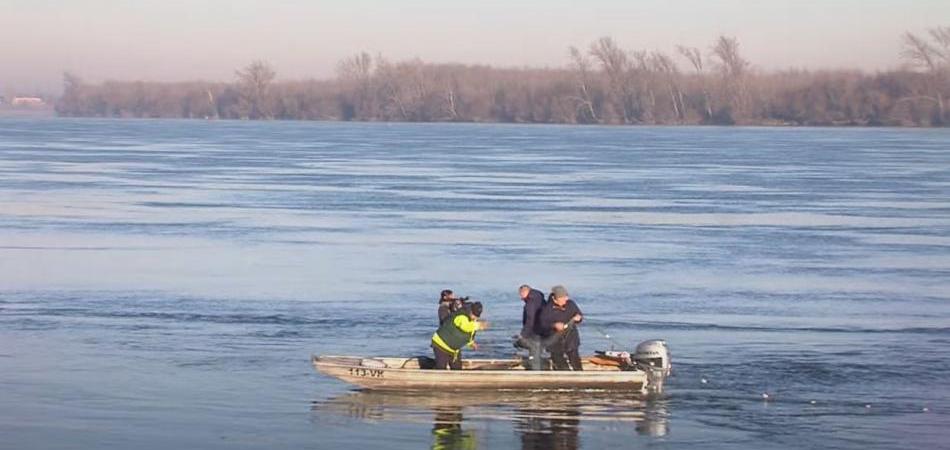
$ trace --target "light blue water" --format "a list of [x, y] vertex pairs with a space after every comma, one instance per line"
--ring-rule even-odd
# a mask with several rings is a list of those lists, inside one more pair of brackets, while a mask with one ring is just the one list
[[[950, 130], [658, 128], [1, 119], [0, 138], [0, 448], [415, 448], [444, 445], [513, 448], [687, 447], [722, 448], [947, 448], [950, 434]], [[421, 396], [354, 392], [343, 383], [312, 372], [309, 354], [427, 355], [438, 291], [447, 287], [483, 301], [494, 329], [482, 334], [483, 356], [510, 356], [508, 338], [521, 325], [517, 286], [527, 281], [541, 288], [564, 283], [588, 317], [581, 330], [584, 353], [611, 346], [600, 331], [629, 346], [648, 338], [665, 338], [672, 347], [676, 372], [663, 399], [647, 400], [616, 394], [523, 393]]]

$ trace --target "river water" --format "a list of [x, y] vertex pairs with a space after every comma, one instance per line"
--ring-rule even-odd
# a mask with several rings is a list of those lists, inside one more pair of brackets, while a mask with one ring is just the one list
[[[950, 430], [950, 130], [588, 127], [492, 125], [93, 120], [6, 118], [0, 126], [0, 449], [116, 448], [565, 448], [949, 448]], [[545, 290], [564, 283], [584, 312], [582, 353], [664, 337], [672, 348], [675, 373], [663, 397], [646, 399], [623, 393], [518, 392], [455, 394], [364, 393], [313, 371], [308, 359], [313, 354], [428, 355], [439, 290], [449, 288], [484, 302], [492, 329], [479, 335], [483, 347], [469, 356], [511, 356], [509, 337], [521, 326], [517, 286], [526, 282]]]

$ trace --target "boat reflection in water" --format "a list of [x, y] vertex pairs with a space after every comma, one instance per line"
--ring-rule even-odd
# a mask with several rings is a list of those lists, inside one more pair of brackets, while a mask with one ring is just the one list
[[472, 430], [463, 430], [462, 425], [463, 417], [462, 408], [458, 407], [448, 407], [444, 408], [438, 408], [435, 412], [432, 431], [433, 439], [432, 449], [454, 449], [465, 450], [478, 448], [476, 435]]
[[581, 431], [586, 427], [600, 429], [606, 427], [621, 431], [625, 429], [637, 434], [655, 437], [665, 436], [668, 432], [668, 420], [667, 401], [661, 398], [651, 398], [625, 393], [602, 391], [513, 391], [407, 392], [356, 391], [326, 400], [313, 402], [313, 411], [317, 414], [332, 414], [372, 422], [385, 421], [423, 423], [432, 423], [432, 448], [447, 449], [474, 449], [479, 447], [478, 424], [493, 421], [510, 422], [520, 438], [523, 449], [576, 449], [580, 447]]

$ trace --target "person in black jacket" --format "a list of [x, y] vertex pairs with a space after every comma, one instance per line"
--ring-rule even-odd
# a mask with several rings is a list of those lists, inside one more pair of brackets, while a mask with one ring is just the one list
[[438, 312], [439, 324], [441, 325], [445, 320], [453, 311], [452, 311], [455, 300], [454, 292], [449, 289], [441, 290], [438, 308]]
[[[569, 298], [567, 290], [564, 286], [559, 285], [552, 288], [550, 300], [542, 310], [539, 324], [542, 332], [541, 336], [548, 342], [548, 347], [555, 370], [583, 370], [579, 354], [580, 337], [576, 326], [583, 320], [583, 315], [575, 302]], [[575, 324], [575, 326], [568, 327], [569, 322]]]
[[453, 291], [449, 289], [441, 290], [438, 311], [439, 325], [443, 324], [446, 319], [461, 309], [469, 306], [468, 301], [470, 297], [456, 297]]
[[544, 295], [541, 291], [531, 288], [531, 286], [525, 284], [519, 287], [519, 295], [524, 304], [523, 308], [522, 329], [520, 333], [516, 338], [516, 346], [522, 348], [529, 350], [529, 368], [532, 370], [541, 370], [541, 353], [542, 349], [539, 323], [541, 311], [545, 304]]

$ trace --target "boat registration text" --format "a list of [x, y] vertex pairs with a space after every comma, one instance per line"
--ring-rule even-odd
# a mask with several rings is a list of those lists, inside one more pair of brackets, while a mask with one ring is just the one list
[[364, 377], [381, 378], [384, 376], [384, 371], [375, 369], [353, 368], [349, 368], [349, 375], [354, 376]]

